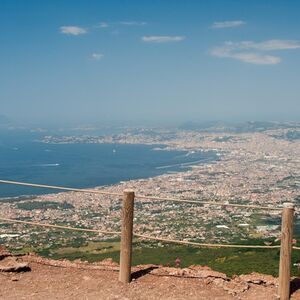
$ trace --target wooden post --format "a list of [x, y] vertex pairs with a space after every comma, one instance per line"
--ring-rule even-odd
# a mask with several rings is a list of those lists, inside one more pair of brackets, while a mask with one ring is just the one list
[[282, 218], [281, 233], [280, 261], [279, 270], [279, 282], [278, 295], [280, 300], [288, 300], [290, 297], [290, 287], [291, 265], [292, 242], [293, 234], [293, 227], [294, 203], [284, 203], [283, 206]]
[[122, 221], [121, 238], [120, 261], [119, 281], [125, 283], [129, 283], [131, 280], [131, 266], [132, 248], [133, 226], [134, 202], [134, 192], [130, 190], [125, 190], [124, 193], [122, 212]]

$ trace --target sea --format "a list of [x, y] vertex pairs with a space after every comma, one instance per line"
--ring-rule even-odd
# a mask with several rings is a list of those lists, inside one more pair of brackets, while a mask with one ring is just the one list
[[[48, 144], [39, 142], [42, 134], [26, 132], [22, 131], [0, 131], [0, 179], [59, 186], [79, 188], [88, 188], [114, 184], [124, 181], [135, 179], [148, 178], [167, 173], [187, 171], [193, 165], [210, 162], [219, 159], [219, 154], [214, 151], [175, 151], [164, 150], [164, 145], [122, 144]], [[53, 193], [53, 190], [5, 184], [0, 184], [0, 198], [17, 197], [24, 195], [35, 195]]]

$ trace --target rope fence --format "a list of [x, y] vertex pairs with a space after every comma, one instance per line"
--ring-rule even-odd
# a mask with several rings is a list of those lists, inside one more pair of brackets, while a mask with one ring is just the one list
[[133, 233], [134, 236], [144, 239], [153, 240], [169, 243], [173, 243], [187, 245], [202, 247], [215, 248], [238, 248], [259, 249], [273, 249], [280, 248], [280, 245], [272, 245], [268, 246], [264, 245], [248, 245], [228, 244], [221, 244], [201, 243], [177, 240], [164, 238], [159, 238], [146, 235], [139, 234]]
[[94, 194], [109, 195], [117, 196], [121, 196], [124, 194], [119, 193], [115, 193], [102, 191], [93, 189], [82, 189], [65, 187], [48, 185], [31, 183], [20, 182], [16, 181], [0, 180], [0, 183], [5, 184], [19, 185], [24, 186], [40, 188], [54, 189], [57, 190], [69, 191]]
[[[57, 186], [20, 182], [16, 181], [0, 180], [0, 183], [58, 190], [97, 194], [114, 196], [118, 196], [120, 201], [122, 198], [122, 219], [121, 232], [115, 231], [109, 231], [93, 229], [73, 227], [12, 219], [6, 218], [0, 216], [0, 221], [12, 223], [16, 223], [65, 230], [71, 230], [83, 232], [98, 233], [104, 234], [121, 235], [119, 281], [126, 283], [130, 283], [132, 269], [131, 265], [132, 253], [132, 247], [133, 237], [150, 240], [154, 240], [168, 243], [172, 243], [202, 247], [231, 248], [273, 249], [280, 249], [279, 274], [279, 282], [278, 295], [280, 299], [289, 299], [290, 295], [291, 261], [291, 257], [292, 249], [300, 251], [300, 247], [296, 247], [292, 245], [293, 235], [293, 220], [295, 211], [295, 207], [293, 203], [284, 203], [282, 207], [277, 207], [253, 205], [240, 204], [209, 201], [200, 201], [184, 199], [137, 195], [131, 190], [124, 190], [123, 194], [119, 193], [115, 193], [92, 189], [81, 189]], [[185, 203], [226, 207], [235, 207], [247, 209], [258, 209], [265, 210], [282, 211], [282, 217], [280, 245], [248, 245], [226, 244], [218, 244], [202, 243], [155, 237], [147, 235], [135, 233], [133, 231], [134, 202], [135, 198], [151, 200], [176, 202]]]
[[27, 225], [43, 227], [59, 229], [64, 230], [78, 231], [83, 232], [98, 233], [112, 235], [120, 235], [121, 233], [122, 232], [114, 231], [108, 231], [93, 229], [83, 228], [75, 227], [71, 227], [59, 225], [50, 224], [34, 222], [29, 221], [25, 221], [0, 217], [0, 221], [12, 223], [26, 224]]
[[[187, 241], [183, 241], [171, 239], [154, 237], [152, 236], [135, 233], [133, 233], [133, 237], [134, 236], [141, 239], [154, 240], [169, 243], [173, 243], [187, 245], [203, 247], [227, 248], [239, 248], [262, 249], [273, 249], [280, 248], [280, 245], [248, 245], [226, 244], [222, 244], [200, 243]], [[52, 224], [41, 223], [37, 222], [25, 221], [0, 217], [0, 221], [12, 223], [16, 223], [34, 226], [50, 228], [64, 230], [78, 231], [82, 232], [97, 233], [112, 235], [119, 235], [120, 237], [121, 232], [115, 231], [108, 231], [93, 229], [64, 226]], [[300, 249], [300, 248], [296, 247], [295, 249]]]
[[[208, 205], [234, 207], [253, 209], [272, 210], [279, 211], [283, 209], [279, 207], [262, 206], [258, 205], [252, 205], [229, 203], [210, 201], [201, 201], [185, 199], [181, 199], [168, 197], [160, 197], [140, 195], [136, 194], [135, 197], [137, 199], [141, 199], [161, 201], [166, 201], [184, 203], [197, 204], [203, 205], [207, 204]], [[54, 189], [56, 190], [69, 191], [85, 193], [115, 196], [121, 197], [124, 195], [121, 193], [115, 193], [109, 192], [93, 189], [82, 189], [66, 187], [39, 184], [20, 182], [16, 181], [0, 180], [0, 183], [5, 184], [19, 185], [24, 186], [40, 188]]]

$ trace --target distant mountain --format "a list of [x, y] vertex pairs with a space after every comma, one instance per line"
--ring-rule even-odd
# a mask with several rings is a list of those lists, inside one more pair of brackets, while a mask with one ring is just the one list
[[186, 122], [179, 126], [180, 129], [189, 130], [207, 130], [218, 127], [223, 126], [224, 126], [224, 123], [222, 122], [214, 121], [198, 122], [192, 121], [190, 122]]
[[299, 123], [279, 122], [273, 122], [251, 121], [246, 122], [188, 122], [181, 125], [180, 129], [196, 131], [200, 131], [231, 132], [238, 133], [253, 132], [262, 132], [267, 130], [274, 129], [292, 128], [299, 127]]

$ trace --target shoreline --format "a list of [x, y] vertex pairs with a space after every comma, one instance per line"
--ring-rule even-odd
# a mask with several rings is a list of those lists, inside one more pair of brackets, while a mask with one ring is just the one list
[[[279, 213], [266, 210], [263, 217], [253, 209], [245, 211], [239, 208], [234, 209], [204, 205], [192, 205], [147, 199], [147, 196], [175, 198], [204, 201], [226, 202], [267, 206], [281, 206], [283, 201], [294, 201], [299, 194], [296, 188], [299, 176], [299, 142], [293, 142], [273, 138], [269, 132], [237, 135], [234, 141], [220, 141], [216, 133], [209, 134], [178, 132], [177, 138], [165, 141], [169, 148], [184, 148], [189, 151], [197, 149], [213, 150], [223, 155], [216, 160], [195, 165], [195, 156], [188, 157], [194, 163], [187, 170], [178, 168], [181, 172], [174, 173], [164, 172], [160, 175], [125, 181], [121, 179], [113, 184], [102, 186], [94, 183], [93, 187], [115, 195], [104, 195], [64, 192], [38, 196], [34, 201], [25, 201], [13, 203], [1, 203], [3, 214], [13, 219], [30, 219], [35, 222], [59, 223], [74, 227], [81, 227], [120, 231], [120, 201], [124, 189], [132, 189], [139, 195], [144, 195], [143, 199], [136, 200], [135, 219], [135, 229], [137, 233], [182, 240], [233, 243], [237, 237], [255, 242], [273, 242], [278, 236], [278, 224]], [[93, 241], [104, 240], [105, 236], [82, 236], [40, 231], [41, 242], [49, 246], [49, 238], [64, 246], [67, 240], [69, 244], [82, 242], [82, 238]], [[13, 242], [16, 247], [21, 246], [26, 242], [36, 244], [36, 235], [30, 228], [19, 226], [18, 230], [23, 233], [23, 237]], [[153, 159], [156, 154], [147, 152], [152, 163], [150, 166], [158, 166]], [[72, 209], [62, 209], [64, 203], [74, 206]], [[143, 158], [143, 152], [139, 158], [134, 152], [134, 160]], [[241, 224], [250, 224], [246, 228], [238, 225]], [[162, 154], [164, 158], [168, 158], [168, 154]], [[61, 147], [66, 150], [73, 147]], [[112, 146], [107, 150], [112, 152]]]
[[[188, 152], [183, 156], [188, 157], [191, 152], [191, 154], [200, 153], [212, 153], [214, 157], [203, 157], [202, 159], [190, 162], [185, 162], [173, 164], [172, 165], [160, 166], [153, 168], [156, 170], [166, 170], [166, 171], [154, 176], [146, 176], [130, 179], [124, 180], [120, 180], [116, 182], [110, 184], [98, 185], [89, 186], [89, 185], [79, 187], [62, 185], [60, 186], [69, 188], [80, 189], [105, 189], [121, 185], [135, 181], [142, 181], [153, 180], [162, 176], [170, 176], [175, 175], [179, 173], [183, 174], [188, 172], [204, 164], [214, 163], [222, 160], [224, 154], [220, 151], [216, 149], [180, 149], [167, 144], [160, 144], [159, 146], [164, 148], [156, 148], [150, 150], [155, 151], [177, 151]], [[62, 193], [68, 193], [68, 191], [59, 191], [55, 192], [50, 190], [44, 193], [34, 194], [36, 193], [28, 194], [22, 194], [15, 196], [0, 196], [0, 203], [9, 202], [14, 202], [30, 200], [44, 196]], [[142, 144], [128, 143], [126, 145], [154, 146], [157, 146], [157, 144]], [[102, 143], [108, 145], [118, 145], [115, 143]], [[23, 181], [26, 183], [31, 183], [35, 184], [37, 182], [31, 182]], [[178, 170], [171, 170], [167, 171], [167, 169], [171, 169], [174, 168]], [[46, 185], [48, 183], [40, 183]], [[119, 144], [124, 145], [123, 142]]]

